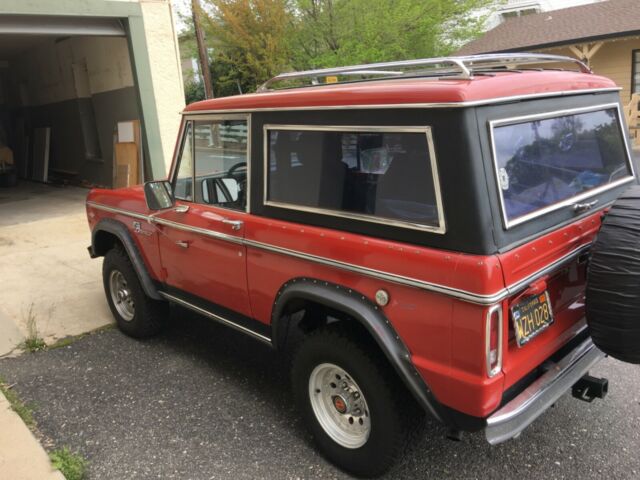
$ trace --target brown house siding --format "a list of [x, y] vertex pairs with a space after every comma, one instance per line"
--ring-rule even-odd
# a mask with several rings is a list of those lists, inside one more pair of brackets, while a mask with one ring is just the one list
[[[631, 94], [632, 58], [632, 51], [640, 48], [640, 37], [632, 37], [606, 41], [591, 61], [591, 67], [595, 73], [612, 79], [618, 86], [622, 87], [621, 95], [622, 103], [630, 102]], [[575, 54], [567, 47], [558, 47], [549, 49], [539, 50], [540, 52], [571, 56], [575, 58]]]

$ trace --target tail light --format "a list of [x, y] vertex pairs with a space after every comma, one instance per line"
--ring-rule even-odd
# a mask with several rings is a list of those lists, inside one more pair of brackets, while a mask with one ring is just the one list
[[486, 353], [486, 358], [487, 376], [492, 377], [501, 372], [502, 366], [503, 349], [502, 346], [503, 329], [502, 312], [502, 305], [500, 304], [491, 307], [487, 312], [486, 321]]

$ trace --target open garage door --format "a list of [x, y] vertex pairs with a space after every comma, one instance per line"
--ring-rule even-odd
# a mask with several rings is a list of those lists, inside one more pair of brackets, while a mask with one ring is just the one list
[[0, 15], [0, 148], [4, 148], [5, 164], [12, 160], [19, 177], [35, 180], [83, 185], [118, 186], [140, 182], [143, 178], [143, 137], [140, 127], [140, 104], [130, 56], [131, 48], [126, 34], [125, 21], [113, 18], [61, 17], [30, 15]]
[[112, 18], [70, 17], [57, 17], [33, 15], [2, 15], [0, 19], [0, 34], [27, 35], [75, 36], [127, 36], [122, 20]]

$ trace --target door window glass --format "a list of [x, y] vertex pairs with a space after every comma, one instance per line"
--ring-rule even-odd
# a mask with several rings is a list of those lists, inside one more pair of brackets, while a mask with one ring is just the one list
[[183, 141], [174, 188], [174, 198], [189, 201], [193, 201], [193, 190], [192, 186], [193, 180], [193, 145], [192, 122], [188, 122], [186, 126]]
[[247, 121], [243, 119], [231, 120], [207, 120], [194, 122], [195, 143], [195, 172], [197, 188], [196, 193], [196, 202], [219, 206], [236, 210], [245, 211], [247, 202]]

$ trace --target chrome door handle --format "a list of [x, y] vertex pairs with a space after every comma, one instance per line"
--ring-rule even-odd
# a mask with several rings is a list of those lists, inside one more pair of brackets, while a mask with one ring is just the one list
[[595, 206], [598, 202], [597, 198], [596, 200], [586, 203], [577, 203], [573, 205], [573, 210], [576, 212], [583, 212], [589, 210]]
[[237, 220], [222, 219], [222, 223], [229, 225], [231, 225], [232, 229], [236, 231], [241, 229], [243, 225], [243, 221]]
[[172, 210], [177, 213], [186, 213], [189, 209], [189, 205], [178, 205]]
[[184, 249], [188, 248], [189, 247], [189, 243], [186, 241], [175, 241], [176, 245]]

